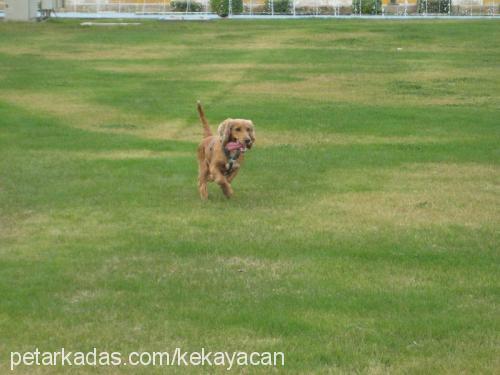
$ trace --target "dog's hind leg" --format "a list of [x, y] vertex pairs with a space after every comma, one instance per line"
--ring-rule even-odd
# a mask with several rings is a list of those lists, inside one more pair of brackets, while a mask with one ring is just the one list
[[199, 165], [198, 187], [199, 193], [201, 198], [205, 200], [208, 198], [208, 191], [207, 184], [209, 177], [210, 174], [209, 169], [205, 162], [201, 161]]

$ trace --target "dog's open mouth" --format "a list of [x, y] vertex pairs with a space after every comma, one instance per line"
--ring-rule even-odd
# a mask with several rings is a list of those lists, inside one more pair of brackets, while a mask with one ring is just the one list
[[238, 150], [242, 152], [244, 152], [247, 150], [247, 146], [244, 144], [238, 141], [234, 141], [232, 142], [228, 142], [226, 145], [226, 149], [230, 152]]

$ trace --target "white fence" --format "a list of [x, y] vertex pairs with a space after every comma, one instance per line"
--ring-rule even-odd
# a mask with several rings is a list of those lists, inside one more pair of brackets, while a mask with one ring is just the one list
[[[403, 0], [397, 4], [382, 5], [368, 10], [364, 7], [359, 6], [361, 0], [290, 0], [290, 7], [284, 12], [283, 7], [275, 6], [275, 0], [244, 0], [242, 15], [330, 15], [334, 16], [343, 15], [354, 15], [369, 14], [407, 16], [416, 15], [427, 15], [480, 16], [491, 16], [499, 14], [499, 0], [420, 0], [419, 5], [414, 1]], [[142, 0], [66, 0], [64, 8], [55, 10], [61, 12], [86, 13], [131, 13], [141, 15], [158, 15], [175, 13], [198, 14], [207, 14], [211, 13], [209, 0], [180, 0], [185, 4], [181, 11], [172, 6], [170, 0], [160, 0], [154, 1]], [[432, 11], [435, 7], [427, 6], [432, 3], [444, 4], [438, 11]]]
[[[349, 15], [357, 16], [373, 14], [377, 15], [412, 16], [445, 15], [454, 16], [498, 16], [500, 0], [417, 0], [402, 0], [396, 4], [386, 4], [367, 9], [361, 6], [361, 0], [290, 0], [288, 8], [283, 12], [283, 6], [274, 6], [281, 0], [243, 0], [243, 16], [302, 16], [306, 15], [317, 16], [342, 16]], [[173, 6], [171, 0], [65, 0], [65, 7], [55, 9], [55, 15], [64, 17], [70, 13], [76, 18], [79, 14], [83, 17], [94, 14], [103, 16], [124, 15], [160, 16], [165, 15], [193, 15], [212, 14], [209, 0], [180, 0], [184, 7]], [[5, 0], [0, 0], [0, 12], [5, 11]], [[436, 3], [440, 5], [436, 12]]]

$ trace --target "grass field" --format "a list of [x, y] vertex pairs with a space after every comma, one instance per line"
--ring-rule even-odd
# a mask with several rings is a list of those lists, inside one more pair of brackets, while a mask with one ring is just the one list
[[[500, 118], [500, 24], [496, 21], [475, 22], [417, 21], [406, 22], [306, 20], [300, 21], [145, 22], [142, 26], [122, 28], [85, 28], [73, 21], [32, 24], [0, 23], [0, 371], [6, 373], [10, 351], [58, 350], [163, 351], [179, 346], [186, 350], [284, 351], [286, 356], [285, 370], [294, 373], [451, 373], [497, 373], [500, 366], [499, 332]], [[201, 203], [197, 191], [196, 146], [202, 135], [195, 109], [195, 99], [202, 99], [213, 128], [226, 117], [252, 118], [256, 126], [257, 143], [234, 184], [235, 198], [226, 201], [217, 186], [210, 187], [210, 201]], [[100, 368], [97, 373], [161, 373], [163, 368]], [[50, 373], [67, 370], [24, 366], [17, 373]], [[247, 368], [248, 372], [268, 372], [270, 368]], [[74, 373], [88, 373], [92, 368], [78, 368]], [[178, 372], [201, 372], [193, 366]], [[223, 368], [204, 370], [225, 373]]]

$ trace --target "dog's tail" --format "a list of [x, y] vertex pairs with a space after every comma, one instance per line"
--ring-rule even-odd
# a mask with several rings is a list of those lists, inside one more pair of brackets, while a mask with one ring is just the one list
[[212, 134], [212, 133], [207, 120], [205, 116], [205, 114], [200, 101], [197, 101], [197, 108], [199, 115], [201, 121], [203, 125], [204, 137], [205, 138], [213, 135]]

